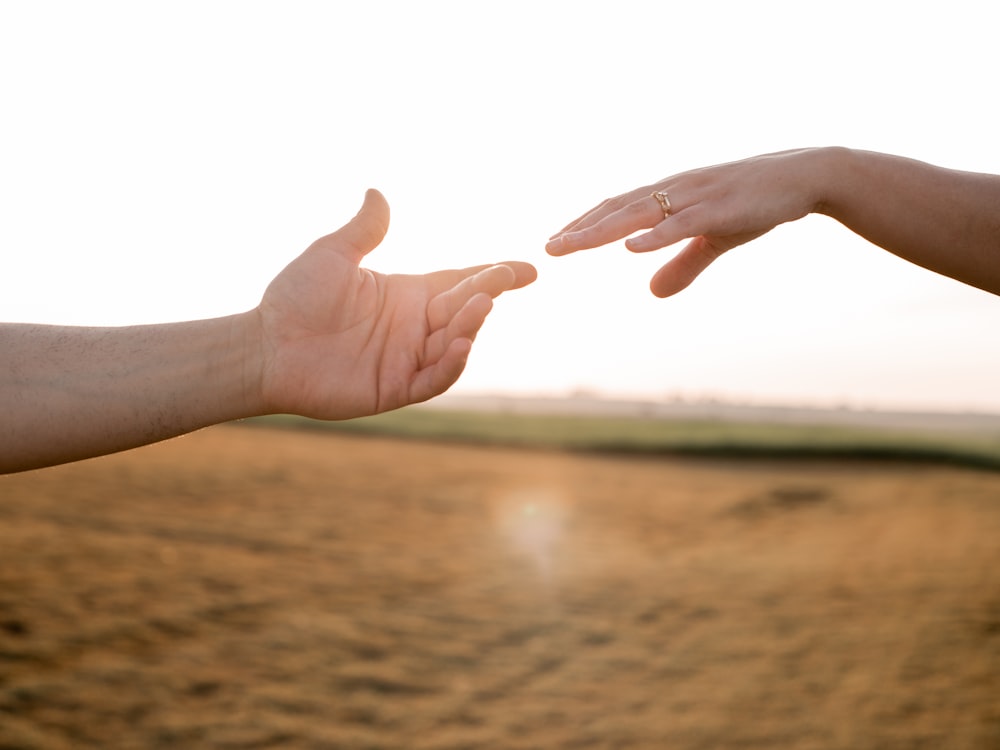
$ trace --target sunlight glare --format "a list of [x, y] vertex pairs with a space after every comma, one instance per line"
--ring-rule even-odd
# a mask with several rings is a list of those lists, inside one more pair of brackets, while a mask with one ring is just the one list
[[549, 578], [564, 534], [567, 517], [567, 508], [562, 494], [554, 490], [542, 488], [520, 488], [503, 494], [496, 504], [496, 523], [498, 530], [507, 540], [516, 552], [531, 561], [543, 578]]

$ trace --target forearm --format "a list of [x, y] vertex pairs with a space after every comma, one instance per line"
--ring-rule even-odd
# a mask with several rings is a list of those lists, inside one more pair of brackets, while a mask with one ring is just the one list
[[832, 217], [875, 244], [918, 265], [996, 294], [1000, 294], [1000, 176], [951, 170], [909, 159], [870, 152], [828, 148], [819, 158], [825, 159], [825, 178], [817, 210]]
[[224, 318], [173, 324], [116, 328], [90, 328], [0, 324], [0, 473], [37, 468], [130, 448], [182, 434], [215, 423], [255, 414], [256, 363], [252, 337], [253, 318], [251, 313]]

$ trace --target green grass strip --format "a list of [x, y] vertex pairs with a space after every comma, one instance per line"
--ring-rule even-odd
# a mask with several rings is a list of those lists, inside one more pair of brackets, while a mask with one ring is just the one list
[[248, 423], [290, 428], [324, 430], [353, 434], [390, 436], [483, 444], [629, 454], [693, 455], [738, 458], [846, 458], [945, 463], [1000, 471], [1000, 434], [953, 431], [905, 431], [871, 427], [813, 424], [780, 424], [632, 417], [582, 416], [440, 410], [427, 407], [412, 407], [370, 417], [336, 422], [324, 422], [284, 415], [257, 418]]

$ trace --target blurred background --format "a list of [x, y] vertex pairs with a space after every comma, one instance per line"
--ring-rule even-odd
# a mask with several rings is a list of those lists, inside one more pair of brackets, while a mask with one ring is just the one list
[[391, 232], [367, 264], [383, 271], [420, 271], [514, 258], [533, 261], [542, 274], [536, 286], [500, 302], [455, 392], [559, 395], [580, 390], [609, 396], [917, 409], [998, 411], [1000, 353], [988, 333], [1000, 325], [1000, 308], [991, 295], [924, 272], [871, 247], [825, 217], [808, 217], [734, 253], [674, 300], [655, 300], [646, 282], [671, 250], [635, 257], [620, 244], [567, 258], [549, 259], [542, 250], [549, 235], [600, 200], [686, 169], [804, 145], [844, 145], [901, 154], [960, 169], [1000, 172], [995, 140], [1000, 114], [993, 91], [996, 10], [981, 3], [871, 3], [851, 1], [819, 8], [792, 2], [575, 2], [482, 4], [453, 2], [239, 2], [150, 4], [41, 2], [4, 5], [0, 27], [0, 157], [4, 272], [0, 278], [0, 319], [63, 323], [122, 324], [220, 315], [254, 306], [270, 278], [313, 239], [341, 225], [355, 212], [367, 187], [381, 188], [393, 208]]

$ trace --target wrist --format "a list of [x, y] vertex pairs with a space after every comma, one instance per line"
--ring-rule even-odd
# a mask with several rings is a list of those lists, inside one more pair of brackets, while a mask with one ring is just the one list
[[835, 146], [812, 149], [807, 153], [807, 168], [811, 176], [810, 183], [810, 198], [813, 207], [811, 212], [829, 216], [835, 218], [842, 201], [841, 197], [851, 180], [851, 174], [855, 170], [856, 152], [846, 147]]
[[235, 363], [237, 381], [234, 385], [234, 396], [239, 400], [241, 417], [259, 416], [270, 412], [263, 395], [264, 339], [259, 310], [255, 309], [229, 317], [229, 346], [234, 355], [229, 360]]

